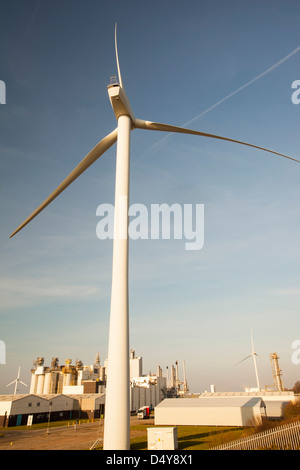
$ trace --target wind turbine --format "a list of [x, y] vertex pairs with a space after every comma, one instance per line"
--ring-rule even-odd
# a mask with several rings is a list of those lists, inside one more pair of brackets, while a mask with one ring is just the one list
[[20, 383], [25, 386], [27, 387], [27, 385], [23, 382], [20, 380], [20, 366], [18, 369], [18, 375], [16, 379], [6, 386], [8, 387], [13, 384], [15, 384], [14, 393], [14, 395], [16, 395], [18, 391], [18, 384]]
[[31, 215], [12, 233], [11, 237], [17, 233], [44, 209], [92, 164], [117, 141], [117, 147], [115, 193], [115, 202], [112, 279], [108, 360], [104, 437], [104, 450], [125, 450], [130, 448], [129, 441], [130, 437], [129, 376], [129, 323], [128, 300], [128, 223], [129, 189], [130, 145], [130, 137], [132, 129], [142, 129], [189, 134], [237, 143], [258, 149], [299, 162], [300, 161], [293, 158], [274, 151], [244, 142], [220, 136], [175, 126], [135, 118], [125, 91], [120, 69], [117, 46], [117, 30], [115, 25], [115, 51], [119, 83], [108, 84], [108, 95], [117, 120], [117, 128], [101, 140], [76, 167], [69, 175]]
[[254, 347], [252, 329], [251, 332], [251, 344], [252, 350], [251, 354], [246, 357], [234, 365], [237, 365], [249, 358], [252, 357], [253, 357], [254, 366], [256, 378], [257, 386], [259, 392], [260, 390], [260, 386], [258, 374], [256, 359], [257, 356], [258, 358], [258, 354], [255, 352]]

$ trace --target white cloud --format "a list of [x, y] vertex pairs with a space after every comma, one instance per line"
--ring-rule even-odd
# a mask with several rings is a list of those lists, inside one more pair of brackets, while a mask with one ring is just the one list
[[10, 278], [6, 279], [2, 278], [0, 281], [1, 299], [1, 303], [2, 309], [8, 309], [37, 304], [41, 302], [45, 302], [70, 299], [75, 300], [83, 300], [94, 297], [105, 294], [101, 291], [98, 285], [84, 285], [77, 283], [62, 282], [61, 280], [55, 280], [47, 278], [39, 279]]
[[300, 295], [300, 288], [278, 288], [280, 289], [275, 289], [271, 292], [275, 295], [284, 296], [293, 296]]

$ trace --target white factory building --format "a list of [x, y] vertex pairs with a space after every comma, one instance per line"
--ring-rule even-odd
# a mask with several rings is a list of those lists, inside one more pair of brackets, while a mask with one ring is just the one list
[[131, 349], [130, 354], [130, 411], [133, 412], [144, 406], [149, 406], [153, 409], [164, 397], [164, 392], [166, 388], [166, 378], [162, 376], [162, 369], [158, 366], [156, 375], [148, 374], [150, 375], [143, 375], [143, 368], [142, 357], [135, 357], [135, 351]]

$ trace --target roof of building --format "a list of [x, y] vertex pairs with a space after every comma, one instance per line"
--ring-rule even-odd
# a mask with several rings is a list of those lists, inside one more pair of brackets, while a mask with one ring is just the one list
[[47, 400], [46, 396], [42, 396], [33, 394], [9, 394], [7, 395], [0, 395], [0, 401], [14, 401], [31, 397], [36, 397], [42, 399]]
[[64, 397], [71, 399], [95, 399], [101, 397], [106, 394], [104, 393], [99, 394], [95, 393], [87, 393], [85, 394], [49, 394], [45, 395], [29, 394], [16, 394], [0, 395], [0, 402], [3, 401], [14, 401], [31, 397], [35, 397], [40, 399], [49, 400], [54, 400], [59, 398]]
[[292, 391], [270, 391], [263, 390], [259, 391], [239, 392], [205, 392], [200, 394], [199, 396], [202, 397], [225, 397], [245, 396], [250, 397], [255, 396], [259, 397], [278, 396], [282, 396], [289, 395], [294, 396], [294, 392]]
[[198, 398], [167, 398], [157, 405], [157, 407], [176, 407], [178, 408], [183, 407], [188, 408], [195, 407], [249, 407], [260, 406], [263, 404], [263, 400], [259, 397], [242, 397], [238, 396], [236, 397], [219, 397], [214, 399], [202, 397]]
[[105, 399], [105, 393], [86, 393], [82, 394], [68, 394], [67, 396], [73, 399], [79, 400], [84, 399]]

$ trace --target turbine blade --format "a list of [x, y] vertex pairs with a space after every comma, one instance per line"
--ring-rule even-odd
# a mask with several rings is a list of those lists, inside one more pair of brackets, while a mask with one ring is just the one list
[[241, 141], [220, 136], [184, 128], [155, 122], [147, 121], [139, 119], [135, 119], [134, 126], [141, 129], [161, 131], [180, 133], [196, 135], [222, 140], [226, 141], [240, 144], [268, 152], [294, 161], [300, 163], [300, 160], [291, 157], [272, 150], [251, 144]]
[[19, 381], [21, 384], [27, 387], [29, 386], [24, 383], [25, 382]]
[[117, 127], [114, 131], [109, 134], [99, 142], [64, 180], [50, 195], [19, 227], [10, 235], [10, 239], [18, 232], [23, 228], [45, 208], [60, 194], [76, 179], [91, 165], [107, 150], [116, 142], [117, 138]]
[[123, 85], [121, 73], [119, 63], [118, 53], [117, 44], [117, 23], [115, 23], [115, 48], [116, 58], [118, 74], [119, 82], [121, 88], [123, 88]]
[[253, 355], [251, 354], [249, 355], [237, 363], [233, 365], [235, 366], [239, 364], [247, 359]]
[[17, 380], [15, 380], [13, 381], [6, 386], [8, 387], [13, 384], [17, 382]]
[[254, 353], [254, 349], [253, 336], [253, 332], [251, 328], [251, 341], [252, 349], [252, 353]]

